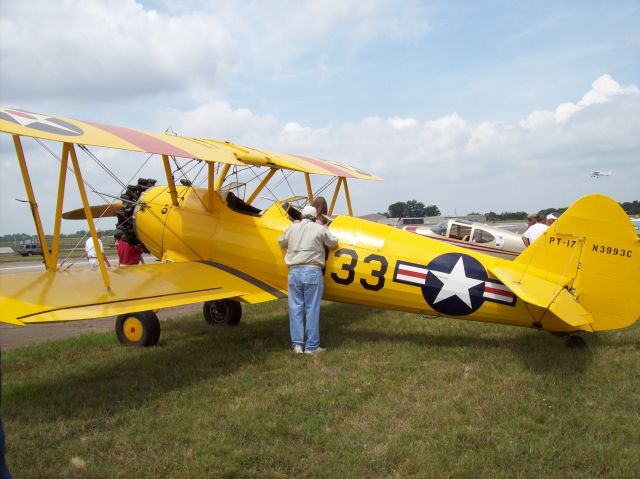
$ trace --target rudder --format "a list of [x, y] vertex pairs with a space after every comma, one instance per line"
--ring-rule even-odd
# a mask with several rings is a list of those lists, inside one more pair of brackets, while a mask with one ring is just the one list
[[628, 327], [640, 317], [640, 242], [627, 215], [617, 202], [604, 195], [592, 194], [579, 199], [539, 238], [515, 260], [538, 277], [561, 284], [592, 317], [591, 327], [595, 331]]

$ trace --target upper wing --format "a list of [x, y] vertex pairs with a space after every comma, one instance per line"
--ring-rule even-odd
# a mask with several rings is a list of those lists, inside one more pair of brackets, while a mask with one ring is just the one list
[[207, 161], [242, 165], [229, 149], [221, 148], [214, 144], [191, 138], [174, 135], [151, 133], [117, 126], [88, 122], [42, 114], [11, 108], [0, 108], [0, 132], [49, 140], [69, 143], [112, 148], [132, 151], [166, 155], [184, 158], [194, 158]]
[[0, 108], [0, 132], [75, 144], [87, 145], [187, 158], [238, 165], [245, 164], [282, 168], [310, 173], [340, 177], [377, 180], [381, 178], [351, 166], [319, 159], [283, 153], [263, 151], [216, 140], [191, 138], [177, 135], [153, 133], [111, 125], [78, 120], [31, 112], [14, 108]]
[[209, 261], [198, 262], [150, 264], [110, 269], [111, 290], [107, 292], [98, 272], [94, 270], [11, 274], [0, 275], [0, 321], [16, 324], [78, 320], [110, 316], [136, 311], [149, 310], [224, 298], [239, 298], [250, 303], [255, 303], [272, 300], [286, 296], [282, 291], [233, 268]]
[[315, 158], [285, 153], [272, 152], [236, 145], [232, 143], [209, 139], [205, 139], [206, 143], [217, 145], [222, 148], [227, 148], [231, 152], [241, 161], [246, 164], [261, 166], [274, 167], [304, 172], [312, 174], [316, 174], [340, 177], [373, 180], [381, 180], [381, 178], [371, 174], [358, 168], [343, 164]]

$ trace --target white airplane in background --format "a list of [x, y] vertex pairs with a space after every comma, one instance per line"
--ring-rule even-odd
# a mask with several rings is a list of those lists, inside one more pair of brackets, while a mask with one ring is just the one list
[[610, 171], [606, 172], [602, 171], [597, 171], [597, 170], [591, 172], [591, 177], [594, 178], [598, 178], [612, 175], [612, 172]]

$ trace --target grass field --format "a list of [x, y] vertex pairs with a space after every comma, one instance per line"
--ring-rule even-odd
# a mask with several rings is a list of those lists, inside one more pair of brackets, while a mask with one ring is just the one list
[[164, 322], [160, 346], [148, 350], [119, 347], [113, 334], [101, 334], [14, 350], [3, 354], [3, 409], [8, 446], [7, 460], [16, 478], [55, 477], [86, 478], [313, 477], [461, 477], [548, 478], [637, 477], [640, 465], [640, 327], [589, 337], [586, 350], [569, 350], [556, 337], [530, 330], [452, 320], [426, 320], [413, 315], [328, 303], [322, 309], [323, 344], [329, 351], [316, 357], [293, 355], [289, 350], [286, 301], [246, 307], [242, 323], [236, 328], [211, 328], [199, 316]]

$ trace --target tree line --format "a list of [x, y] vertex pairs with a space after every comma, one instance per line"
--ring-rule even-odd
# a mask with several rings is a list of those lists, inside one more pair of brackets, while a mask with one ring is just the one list
[[397, 202], [390, 205], [389, 204], [387, 216], [392, 218], [411, 217], [416, 217], [439, 216], [441, 213], [438, 207], [434, 205], [425, 206], [425, 204], [416, 200], [410, 200], [406, 202]]
[[[400, 218], [439, 216], [442, 214], [436, 205], [427, 205], [414, 199], [405, 202], [401, 201], [388, 205], [388, 211], [384, 213], [387, 217]], [[483, 214], [476, 212], [469, 213], [469, 215], [477, 215], [484, 216], [490, 221], [526, 220], [529, 214], [525, 211], [505, 212], [497, 213], [492, 211]], [[636, 201], [619, 203], [626, 213], [630, 215], [636, 215], [640, 214], [640, 201]], [[569, 207], [559, 207], [557, 208], [545, 208], [536, 213], [546, 215], [550, 213], [561, 214]]]

